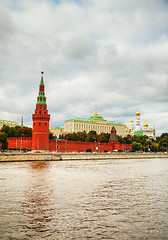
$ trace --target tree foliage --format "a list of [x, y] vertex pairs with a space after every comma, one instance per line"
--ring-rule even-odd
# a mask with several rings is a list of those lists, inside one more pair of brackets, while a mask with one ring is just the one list
[[57, 138], [57, 137], [53, 135], [54, 134], [49, 131], [49, 139], [54, 140]]
[[0, 132], [0, 147], [3, 151], [4, 150], [8, 148], [7, 135], [5, 132]]
[[32, 128], [26, 127], [25, 126], [23, 127], [18, 126], [12, 127], [11, 127], [7, 125], [3, 125], [3, 126], [0, 131], [1, 132], [2, 132], [6, 133], [7, 137], [32, 137]]
[[109, 141], [110, 134], [106, 133], [102, 133], [98, 135], [97, 134], [95, 131], [91, 131], [88, 133], [85, 132], [87, 131], [83, 131], [83, 132], [72, 133], [68, 133], [63, 135], [63, 134], [58, 137], [61, 139], [63, 139], [71, 141], [75, 141], [90, 142], [95, 142], [108, 143]]
[[133, 142], [132, 145], [132, 151], [134, 152], [142, 150], [142, 148], [141, 143]]

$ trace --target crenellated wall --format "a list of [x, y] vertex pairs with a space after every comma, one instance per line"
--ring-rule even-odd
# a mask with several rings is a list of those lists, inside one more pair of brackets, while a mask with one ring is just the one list
[[[87, 149], [90, 148], [92, 149], [92, 152], [104, 152], [104, 150], [108, 150], [106, 151], [111, 152], [119, 150], [128, 151], [126, 150], [131, 150], [132, 145], [130, 144], [121, 144], [117, 141], [107, 143], [91, 142], [68, 141], [66, 140], [50, 140], [49, 143], [49, 151], [51, 152], [55, 151], [60, 152], [86, 152]], [[26, 149], [32, 150], [32, 138], [20, 137], [18, 138], [8, 138], [8, 148], [11, 149]]]

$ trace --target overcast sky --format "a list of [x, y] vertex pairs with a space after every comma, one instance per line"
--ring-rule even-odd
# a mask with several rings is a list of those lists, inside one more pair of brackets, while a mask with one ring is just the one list
[[32, 116], [34, 112], [42, 70], [44, 71], [44, 80], [48, 109], [51, 116], [50, 126], [63, 126], [65, 120], [73, 118], [88, 118], [94, 114], [96, 105], [100, 115], [110, 121], [120, 122], [128, 125], [131, 118], [135, 121], [135, 114], [138, 108], [141, 114], [141, 126], [146, 120], [150, 127], [155, 126], [157, 135], [168, 131], [168, 0], [162, 0], [56, 0], [0, 0], [0, 119], [9, 120], [20, 122], [23, 114], [25, 125], [32, 126]]

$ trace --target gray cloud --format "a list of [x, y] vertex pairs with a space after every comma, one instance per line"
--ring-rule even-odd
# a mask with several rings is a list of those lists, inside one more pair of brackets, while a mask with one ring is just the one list
[[100, 115], [109, 120], [122, 122], [126, 124], [133, 118], [138, 107], [141, 112], [142, 122], [147, 120], [149, 125], [155, 125], [158, 134], [168, 131], [167, 121], [168, 85], [168, 71], [167, 67], [168, 55], [168, 6], [167, 1], [159, 0], [131, 0], [103, 1], [95, 0], [67, 1], [35, 0], [25, 1], [13, 0], [7, 1], [1, 0], [0, 7], [0, 48], [1, 52], [0, 61], [0, 107], [1, 119], [20, 121], [21, 115], [24, 115], [26, 125], [32, 125], [31, 116], [35, 107], [41, 69], [45, 72], [44, 78], [46, 89], [48, 108], [51, 115], [51, 126], [58, 126], [63, 125], [65, 120], [75, 117], [89, 118], [94, 112], [97, 103]]

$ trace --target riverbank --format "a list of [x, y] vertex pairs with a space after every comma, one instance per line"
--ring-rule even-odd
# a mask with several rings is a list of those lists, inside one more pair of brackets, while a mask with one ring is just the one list
[[11, 153], [3, 152], [5, 153], [0, 153], [0, 162], [10, 162], [29, 161], [57, 161], [66, 160], [64, 161], [71, 160], [96, 160], [115, 159], [139, 159], [168, 158], [168, 153], [35, 153], [29, 152], [31, 153], [9, 152]]

